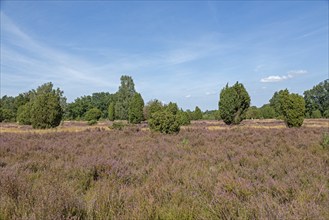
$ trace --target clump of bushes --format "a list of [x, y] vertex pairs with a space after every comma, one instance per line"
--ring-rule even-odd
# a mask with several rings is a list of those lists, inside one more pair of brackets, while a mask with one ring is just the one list
[[329, 133], [324, 133], [322, 138], [321, 145], [323, 148], [324, 149], [328, 149], [329, 151]]
[[110, 129], [121, 130], [126, 126], [124, 123], [120, 122], [113, 122], [112, 126], [109, 126]]
[[97, 122], [101, 117], [102, 112], [100, 110], [96, 108], [93, 108], [89, 110], [85, 113], [84, 119], [87, 120], [89, 125], [92, 124], [96, 124]]
[[162, 133], [168, 134], [177, 133], [180, 131], [180, 124], [178, 118], [171, 112], [166, 110], [162, 110], [164, 111], [154, 112], [148, 122], [149, 124], [150, 129], [154, 131], [158, 131]]
[[97, 120], [91, 120], [86, 123], [89, 125], [93, 125], [97, 124]]

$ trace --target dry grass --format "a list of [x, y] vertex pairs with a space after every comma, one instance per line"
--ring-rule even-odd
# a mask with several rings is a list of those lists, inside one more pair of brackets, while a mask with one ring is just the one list
[[[241, 126], [233, 127], [205, 122], [198, 122], [186, 127], [177, 135], [164, 135], [150, 132], [141, 127], [127, 127], [121, 131], [90, 128], [88, 126], [72, 124], [66, 127], [81, 127], [86, 130], [78, 132], [70, 132], [63, 130], [64, 126], [54, 132], [42, 133], [32, 132], [28, 128], [23, 133], [1, 132], [0, 141], [0, 219], [329, 219], [329, 151], [320, 145], [324, 133], [328, 132], [327, 121], [321, 122], [312, 120], [299, 129], [277, 128], [281, 122], [275, 121], [246, 121]], [[227, 127], [220, 130], [210, 130], [212, 126]], [[275, 129], [267, 129], [270, 122]]]

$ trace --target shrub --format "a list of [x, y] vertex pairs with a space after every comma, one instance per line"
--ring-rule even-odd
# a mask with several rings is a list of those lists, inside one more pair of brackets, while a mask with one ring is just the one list
[[287, 93], [287, 94], [281, 96], [280, 98], [280, 102], [281, 110], [283, 114], [285, 123], [289, 127], [298, 127], [302, 126], [304, 120], [305, 110], [305, 102], [303, 97], [297, 94], [291, 94]]
[[93, 108], [89, 110], [85, 113], [84, 119], [88, 121], [96, 120], [97, 122], [100, 118], [102, 113], [99, 109], [95, 108]]
[[97, 120], [91, 120], [86, 123], [89, 125], [93, 125], [97, 124]]
[[250, 105], [250, 98], [248, 93], [244, 87], [243, 84], [237, 82], [236, 84], [231, 87], [230, 88], [227, 84], [222, 90], [220, 94], [219, 108], [220, 114], [221, 117], [226, 124], [238, 124], [245, 118], [245, 114]]
[[190, 124], [190, 120], [189, 115], [187, 112], [179, 111], [178, 112], [176, 116], [178, 121], [180, 125], [188, 125]]
[[246, 118], [249, 119], [257, 119], [261, 118], [261, 110], [255, 106], [251, 106], [251, 108], [250, 106], [246, 112]]
[[32, 104], [31, 111], [31, 123], [33, 127], [34, 128], [38, 128], [42, 129], [56, 127], [60, 124], [62, 117], [63, 114], [62, 109], [60, 103], [60, 97], [54, 93], [53, 92], [49, 92], [49, 93], [38, 94]]
[[112, 126], [109, 126], [110, 129], [121, 130], [125, 127], [125, 126], [126, 125], [121, 122], [113, 122]]
[[164, 110], [165, 111], [161, 111], [153, 113], [151, 117], [148, 122], [149, 124], [150, 129], [153, 131], [159, 131], [159, 132], [167, 134], [178, 133], [180, 129], [180, 124], [175, 115], [168, 111]]
[[324, 111], [323, 116], [325, 118], [329, 118], [329, 110], [325, 110], [327, 111]]
[[322, 117], [321, 112], [320, 110], [314, 110], [316, 111], [312, 111], [312, 118], [321, 118]]
[[329, 133], [324, 133], [322, 138], [321, 145], [323, 148], [324, 149], [329, 149]]

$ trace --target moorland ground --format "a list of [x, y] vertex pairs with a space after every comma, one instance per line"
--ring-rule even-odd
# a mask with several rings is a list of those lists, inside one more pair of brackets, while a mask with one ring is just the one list
[[270, 120], [246, 120], [239, 126], [229, 126], [217, 121], [201, 121], [182, 128], [179, 134], [171, 135], [150, 132], [145, 125], [124, 127], [122, 130], [108, 129], [109, 122], [104, 122], [94, 126], [88, 126], [82, 122], [66, 122], [57, 129], [43, 130], [33, 130], [28, 126], [19, 126], [15, 124], [1, 124], [0, 151], [0, 219], [329, 219], [329, 150], [322, 146], [324, 133], [328, 132], [329, 120], [306, 120], [302, 128], [286, 128], [282, 121]]

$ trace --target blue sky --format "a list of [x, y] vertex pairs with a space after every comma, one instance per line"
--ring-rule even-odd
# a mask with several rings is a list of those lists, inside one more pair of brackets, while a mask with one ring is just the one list
[[10, 95], [15, 96], [50, 81], [63, 90], [66, 97], [71, 101], [78, 97], [96, 92], [116, 92], [120, 83], [120, 75], [129, 75], [133, 77], [137, 91], [141, 93], [145, 102], [155, 98], [165, 102], [175, 101], [184, 109], [193, 109], [198, 105], [202, 110], [218, 108], [219, 91], [228, 83], [231, 85], [237, 81], [244, 84], [251, 97], [252, 105], [260, 106], [268, 102], [275, 91], [287, 88], [292, 92], [301, 94], [328, 77], [328, 1], [199, 1], [186, 2], [114, 1], [25, 1], [1, 1], [1, 96]]

